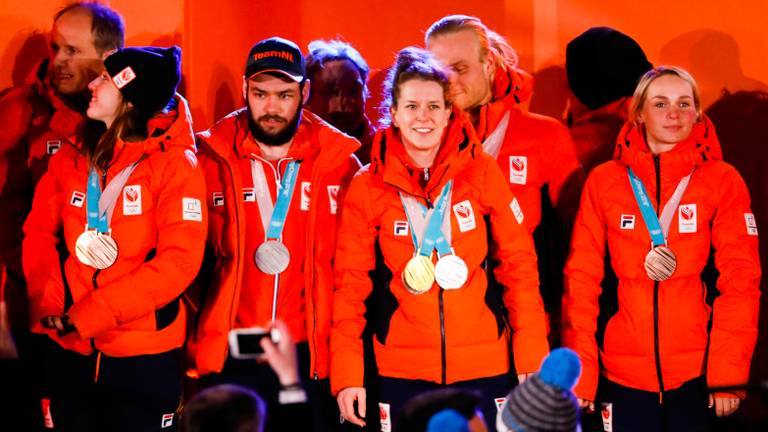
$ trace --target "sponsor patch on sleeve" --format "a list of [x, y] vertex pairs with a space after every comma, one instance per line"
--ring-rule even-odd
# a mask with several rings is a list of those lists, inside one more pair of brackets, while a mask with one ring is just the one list
[[202, 213], [201, 200], [194, 198], [190, 198], [184, 197], [182, 200], [182, 212], [183, 210], [182, 219], [185, 220], [202, 222]]
[[330, 206], [330, 210], [331, 214], [336, 214], [338, 206], [337, 201], [338, 194], [340, 187], [339, 185], [328, 185], [327, 188], [329, 199]]
[[758, 230], [755, 218], [753, 213], [745, 213], [744, 215], [746, 226], [747, 234], [753, 236], [758, 236]]
[[59, 140], [48, 140], [46, 143], [46, 153], [50, 155], [52, 155], [56, 153], [61, 147], [61, 141]]

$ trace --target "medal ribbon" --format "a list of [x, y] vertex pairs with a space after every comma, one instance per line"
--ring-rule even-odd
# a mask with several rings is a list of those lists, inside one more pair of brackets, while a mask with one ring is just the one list
[[299, 161], [292, 161], [287, 164], [283, 174], [282, 182], [278, 184], [278, 191], [274, 207], [271, 200], [266, 179], [262, 165], [258, 160], [251, 159], [251, 170], [255, 193], [258, 206], [264, 228], [266, 239], [280, 239], [282, 234], [289, 207], [295, 188], [298, 176], [300, 165]]
[[501, 148], [508, 125], [511, 112], [507, 111], [506, 112], [495, 129], [483, 142], [483, 150], [497, 160]]
[[630, 167], [628, 171], [629, 180], [636, 200], [639, 206], [643, 219], [651, 237], [653, 246], [654, 247], [666, 244], [666, 240], [674, 213], [679, 204], [692, 176], [693, 172], [682, 178], [678, 184], [672, 196], [664, 206], [660, 219], [656, 214], [651, 204], [646, 190], [642, 182], [635, 174]]
[[142, 156], [140, 159], [122, 170], [109, 182], [102, 193], [100, 182], [99, 175], [96, 169], [92, 167], [89, 174], [86, 198], [87, 220], [87, 227], [94, 228], [100, 233], [107, 233], [117, 199], [130, 176], [145, 156]]
[[420, 255], [429, 257], [436, 248], [440, 256], [451, 253], [450, 241], [450, 218], [446, 218], [446, 209], [450, 200], [452, 181], [451, 179], [443, 188], [434, 208], [427, 209], [414, 197], [400, 193], [401, 199], [408, 221], [414, 246]]

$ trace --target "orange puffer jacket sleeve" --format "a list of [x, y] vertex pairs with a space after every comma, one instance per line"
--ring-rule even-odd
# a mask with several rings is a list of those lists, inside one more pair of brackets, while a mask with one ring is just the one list
[[515, 367], [518, 374], [536, 372], [549, 350], [547, 342], [547, 327], [543, 304], [539, 291], [538, 274], [536, 263], [536, 255], [531, 238], [527, 233], [523, 224], [524, 216], [520, 204], [506, 186], [507, 182], [500, 168], [488, 157], [485, 186], [485, 199], [490, 210], [491, 232], [495, 246], [491, 251], [493, 259], [500, 263], [494, 270], [495, 277], [503, 286], [503, 300], [508, 312], [508, 317], [512, 332], [512, 345]]

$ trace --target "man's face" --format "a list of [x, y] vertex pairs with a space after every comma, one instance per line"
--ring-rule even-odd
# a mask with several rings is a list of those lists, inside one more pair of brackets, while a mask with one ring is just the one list
[[358, 70], [350, 60], [333, 60], [325, 63], [313, 78], [313, 88], [308, 106], [313, 112], [342, 131], [351, 135], [360, 129], [364, 120], [365, 98], [365, 83]]
[[428, 49], [446, 68], [449, 75], [451, 86], [451, 98], [454, 104], [458, 105], [463, 110], [469, 110], [481, 106], [490, 101], [493, 67], [489, 54], [481, 58], [479, 41], [473, 32], [468, 30], [462, 30], [457, 32], [440, 35], [428, 39]]
[[52, 82], [55, 88], [66, 96], [73, 96], [87, 91], [88, 84], [98, 76], [103, 68], [103, 58], [97, 51], [94, 45], [91, 28], [92, 19], [88, 11], [74, 10], [64, 14], [54, 24], [51, 34], [51, 48]]
[[259, 142], [269, 145], [281, 145], [290, 141], [295, 133], [302, 103], [305, 99], [309, 83], [305, 83], [303, 92], [298, 83], [286, 77], [280, 77], [265, 73], [261, 73], [250, 78], [244, 82], [245, 97], [251, 116], [254, 135]]

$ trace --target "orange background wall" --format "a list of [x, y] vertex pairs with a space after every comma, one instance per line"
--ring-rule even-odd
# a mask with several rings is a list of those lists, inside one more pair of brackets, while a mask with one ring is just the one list
[[[181, 90], [190, 99], [197, 131], [209, 127], [215, 120], [241, 105], [241, 74], [247, 51], [254, 42], [272, 35], [280, 35], [296, 41], [304, 50], [312, 39], [342, 37], [359, 49], [372, 68], [372, 89], [375, 105], [383, 70], [391, 63], [394, 53], [404, 46], [423, 44], [423, 32], [433, 21], [446, 14], [463, 13], [477, 16], [508, 39], [519, 52], [521, 66], [536, 76], [536, 91], [530, 103], [530, 110], [560, 117], [566, 112], [568, 95], [563, 69], [565, 47], [567, 42], [591, 26], [606, 25], [619, 29], [637, 40], [654, 64], [677, 64], [690, 70], [700, 83], [705, 108], [719, 97], [722, 90], [768, 90], [768, 33], [765, 29], [768, 6], [767, 0], [646, 0], [639, 2], [608, 0], [487, 0], [482, 2], [465, 0], [371, 0], [367, 1], [313, 0], [112, 0], [109, 4], [123, 14], [126, 22], [128, 45], [178, 43], [184, 50], [184, 78]], [[21, 83], [47, 51], [46, 35], [54, 12], [65, 3], [60, 0], [0, 0], [0, 89]], [[766, 156], [748, 161], [764, 176], [750, 184], [761, 230], [768, 231], [767, 210], [768, 180], [765, 176]], [[762, 331], [753, 368], [753, 377], [768, 378], [768, 336]], [[762, 329], [768, 328], [768, 303], [764, 295]], [[752, 125], [752, 130], [764, 128], [767, 120]], [[764, 263], [768, 250], [768, 242], [762, 241]], [[744, 153], [749, 160], [753, 149], [747, 148]]]
[[[764, 31], [764, 20], [768, 13], [768, 2], [756, 0], [734, 2], [707, 0], [620, 2], [608, 0], [493, 0], [474, 2], [455, 0], [433, 1], [395, 0], [347, 1], [339, 0], [311, 1], [225, 0], [214, 1], [188, 0], [112, 0], [109, 4], [123, 14], [126, 22], [128, 45], [178, 43], [184, 50], [184, 90], [190, 100], [198, 129], [209, 127], [213, 121], [241, 103], [239, 80], [245, 55], [254, 41], [276, 34], [292, 39], [304, 48], [312, 39], [342, 37], [357, 47], [372, 67], [372, 87], [375, 103], [382, 71], [390, 64], [394, 53], [404, 46], [423, 43], [423, 31], [436, 19], [451, 12], [475, 15], [506, 37], [519, 52], [522, 67], [537, 75], [537, 91], [530, 107], [534, 111], [560, 117], [566, 108], [567, 89], [562, 68], [566, 43], [591, 25], [608, 25], [619, 29], [638, 40], [654, 64], [677, 64], [690, 69], [701, 84], [705, 106], [715, 100], [723, 89], [768, 89], [768, 32]], [[66, 2], [60, 0], [0, 0], [0, 89], [22, 82], [46, 51], [45, 35], [49, 28], [52, 14]]]

